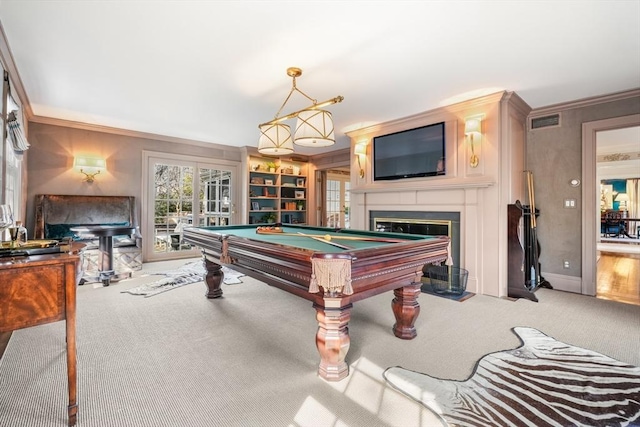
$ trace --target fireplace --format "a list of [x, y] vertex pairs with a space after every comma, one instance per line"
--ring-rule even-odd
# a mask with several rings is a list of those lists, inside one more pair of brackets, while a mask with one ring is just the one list
[[426, 235], [447, 236], [451, 239], [451, 255], [454, 267], [460, 267], [460, 212], [434, 212], [388, 211], [370, 211], [369, 229], [384, 232], [393, 232]]

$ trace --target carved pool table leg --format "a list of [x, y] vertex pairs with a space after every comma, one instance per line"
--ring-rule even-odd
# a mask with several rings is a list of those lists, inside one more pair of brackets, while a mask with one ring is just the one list
[[392, 308], [396, 318], [396, 322], [393, 327], [393, 331], [396, 337], [403, 339], [413, 339], [418, 335], [414, 325], [420, 311], [420, 306], [417, 299], [421, 292], [421, 283], [417, 282], [410, 285], [395, 289], [394, 292], [395, 297], [392, 302]]
[[221, 285], [224, 278], [224, 274], [222, 270], [222, 266], [204, 257], [204, 265], [206, 270], [205, 281], [208, 289], [206, 294], [205, 294], [207, 298], [217, 298], [222, 297], [223, 291], [222, 293]]
[[324, 298], [324, 307], [317, 304], [313, 304], [317, 312], [316, 317], [318, 321], [318, 328], [316, 336], [316, 343], [321, 359], [318, 371], [319, 376], [328, 381], [338, 381], [348, 376], [348, 366], [345, 361], [346, 355], [350, 346], [350, 338], [348, 332], [348, 326], [352, 304], [341, 306], [342, 298]]

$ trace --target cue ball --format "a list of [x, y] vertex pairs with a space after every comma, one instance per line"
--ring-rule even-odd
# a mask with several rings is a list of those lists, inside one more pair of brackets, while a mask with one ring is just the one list
[[325, 235], [325, 240], [330, 241], [331, 241], [331, 236], [329, 235]]

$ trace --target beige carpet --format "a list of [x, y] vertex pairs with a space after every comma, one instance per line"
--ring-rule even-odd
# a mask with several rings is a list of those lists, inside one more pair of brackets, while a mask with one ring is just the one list
[[[204, 283], [197, 283], [144, 299], [121, 293], [126, 288], [157, 279], [149, 275], [103, 287], [82, 286], [78, 288], [78, 427], [193, 426], [279, 426], [306, 427], [329, 426], [431, 426], [440, 424], [427, 409], [386, 385], [382, 375], [385, 368], [398, 365], [437, 377], [462, 380], [472, 374], [475, 363], [485, 354], [519, 346], [519, 339], [510, 331], [513, 326], [531, 326], [564, 342], [593, 350], [630, 364], [640, 365], [640, 307], [545, 289], [538, 290], [539, 304], [526, 300], [511, 301], [478, 295], [462, 303], [424, 294], [419, 299], [422, 309], [416, 324], [419, 337], [408, 342], [395, 338], [391, 330], [394, 320], [390, 305], [392, 292], [355, 303], [349, 328], [352, 346], [346, 358], [352, 369], [349, 378], [337, 383], [327, 383], [315, 375], [319, 358], [315, 345], [316, 319], [311, 303], [245, 276], [241, 285], [223, 286], [224, 299], [206, 300]], [[41, 427], [66, 425], [66, 378], [64, 322], [15, 331], [0, 364], [0, 426]], [[145, 267], [143, 274], [162, 267], [162, 263]]]

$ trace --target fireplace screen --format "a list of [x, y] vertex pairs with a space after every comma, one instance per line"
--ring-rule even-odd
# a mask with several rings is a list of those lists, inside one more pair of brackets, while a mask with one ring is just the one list
[[370, 228], [368, 229], [383, 232], [392, 232], [423, 235], [446, 236], [450, 238], [451, 242], [451, 254], [454, 267], [460, 267], [460, 212], [443, 212], [431, 211], [427, 212], [409, 211], [370, 211], [369, 216]]
[[392, 218], [374, 218], [375, 231], [386, 232], [391, 232], [413, 234], [426, 235], [447, 236], [451, 239], [451, 221], [445, 220], [412, 220]]

